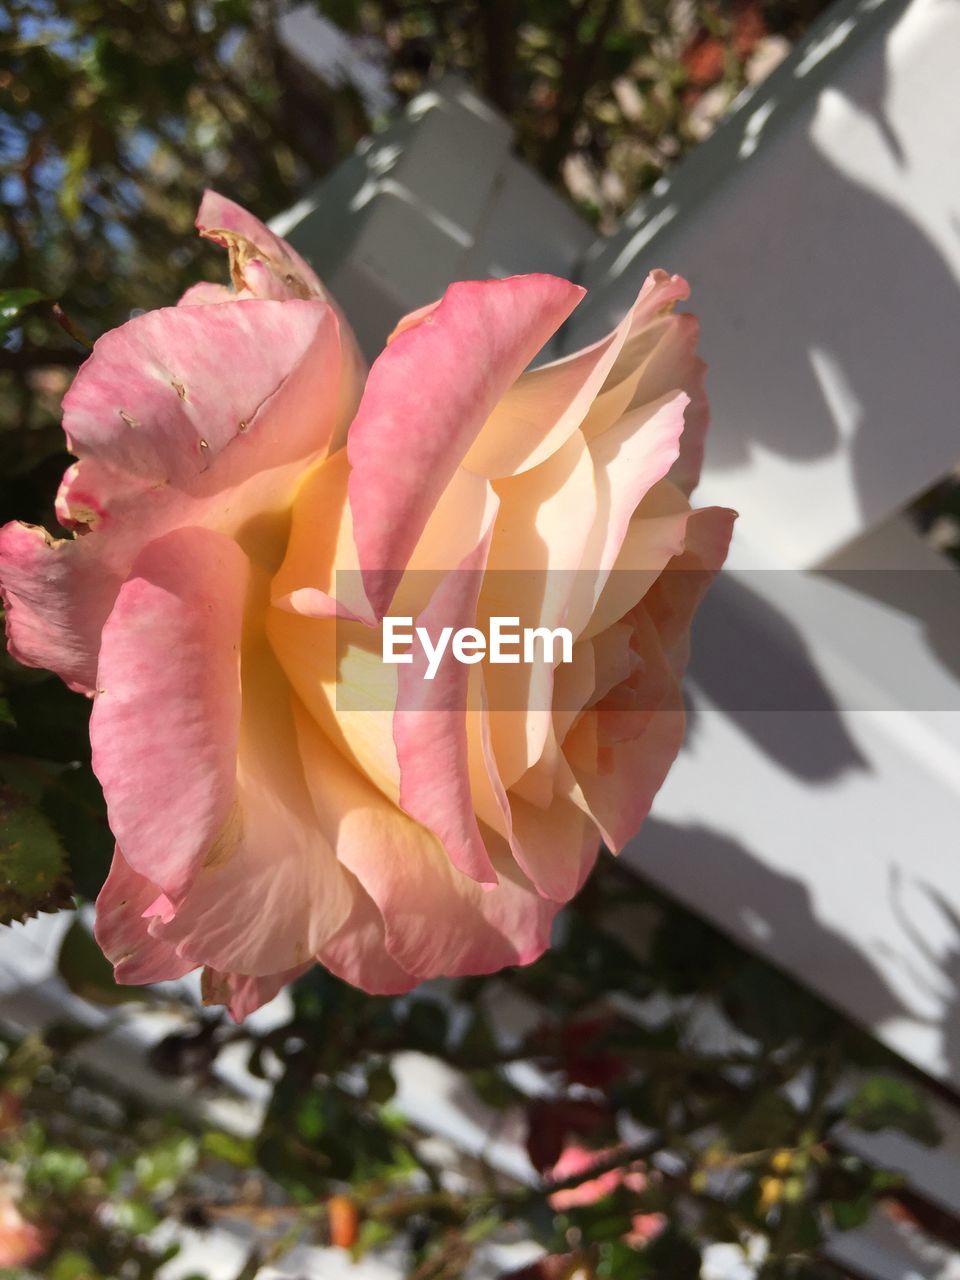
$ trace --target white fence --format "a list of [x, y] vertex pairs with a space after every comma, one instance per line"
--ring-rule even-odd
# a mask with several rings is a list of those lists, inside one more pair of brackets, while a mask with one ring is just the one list
[[[505, 123], [462, 85], [449, 81], [415, 101], [406, 119], [372, 140], [278, 223], [328, 280], [373, 355], [399, 314], [431, 300], [451, 278], [549, 269], [586, 283], [591, 291], [559, 338], [565, 351], [599, 337], [625, 312], [647, 270], [658, 265], [689, 278], [708, 364], [713, 423], [699, 500], [735, 506], [741, 513], [729, 572], [713, 590], [695, 633], [690, 738], [643, 831], [624, 855], [639, 871], [822, 994], [923, 1070], [960, 1090], [960, 574], [916, 534], [902, 510], [960, 461], [957, 360], [960, 339], [960, 118], [955, 69], [960, 62], [960, 6], [953, 0], [841, 0], [767, 81], [603, 243], [510, 155]], [[948, 1116], [951, 1138], [936, 1159], [900, 1143], [891, 1153], [936, 1200], [960, 1213], [960, 1137]], [[954, 1273], [907, 1257], [874, 1226], [872, 1236], [848, 1240], [849, 1264], [878, 1277]]]

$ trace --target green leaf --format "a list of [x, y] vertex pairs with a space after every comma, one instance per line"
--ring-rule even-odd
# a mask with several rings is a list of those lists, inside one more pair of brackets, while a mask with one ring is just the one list
[[365, 1220], [360, 1224], [356, 1241], [351, 1248], [351, 1257], [354, 1262], [360, 1261], [370, 1250], [382, 1247], [389, 1243], [394, 1234], [394, 1227], [389, 1223], [370, 1218]]
[[80, 919], [76, 919], [67, 931], [61, 944], [57, 971], [67, 986], [74, 994], [97, 1004], [114, 1005], [145, 999], [141, 988], [120, 987], [114, 982], [112, 968], [89, 931]]
[[22, 794], [9, 787], [0, 787], [0, 923], [7, 924], [16, 920], [24, 920], [42, 911], [54, 911], [71, 905], [70, 888], [65, 852], [55, 831], [45, 816], [29, 803]]
[[389, 1064], [381, 1063], [374, 1067], [367, 1076], [367, 1096], [370, 1101], [379, 1105], [389, 1102], [396, 1092], [397, 1085]]
[[65, 846], [72, 883], [77, 894], [91, 901], [96, 898], [109, 872], [114, 842], [108, 826], [105, 804], [100, 786], [88, 765], [57, 770], [43, 793], [41, 803], [44, 813], [51, 819]]
[[198, 1157], [197, 1142], [186, 1134], [173, 1134], [139, 1153], [134, 1164], [134, 1174], [140, 1186], [148, 1192], [171, 1192], [194, 1167]]
[[255, 1147], [252, 1139], [243, 1138], [221, 1131], [212, 1130], [204, 1134], [202, 1140], [202, 1147], [205, 1153], [241, 1168], [251, 1168], [255, 1163]]
[[403, 1029], [410, 1042], [412, 1047], [426, 1053], [441, 1053], [446, 1045], [449, 1021], [446, 1010], [438, 1003], [432, 1000], [416, 998], [411, 1002], [406, 1023]]
[[887, 1128], [897, 1129], [925, 1145], [935, 1145], [940, 1141], [940, 1134], [926, 1099], [921, 1092], [901, 1078], [883, 1075], [876, 1075], [867, 1079], [847, 1105], [844, 1114], [847, 1121], [868, 1132], [874, 1132]]
[[111, 1212], [116, 1228], [130, 1235], [143, 1236], [156, 1228], [160, 1219], [150, 1206], [142, 1201], [133, 1199], [124, 1199], [114, 1203]]
[[0, 340], [13, 328], [22, 322], [24, 312], [30, 307], [45, 299], [38, 289], [25, 287], [0, 289]]
[[91, 153], [90, 143], [91, 133], [89, 123], [85, 123], [79, 129], [71, 147], [66, 154], [64, 175], [58, 191], [58, 202], [60, 210], [65, 220], [70, 223], [75, 222], [79, 216], [82, 208], [82, 196], [87, 173], [90, 167]]
[[357, 4], [355, 0], [320, 0], [318, 8], [336, 25], [345, 32], [356, 33], [361, 30], [360, 15], [361, 6]]
[[873, 1195], [867, 1194], [854, 1200], [846, 1201], [833, 1201], [829, 1203], [828, 1207], [834, 1225], [838, 1230], [843, 1231], [854, 1229], [864, 1225], [869, 1218], [875, 1202]]
[[58, 1253], [51, 1262], [48, 1273], [48, 1280], [98, 1280], [101, 1274], [87, 1255], [75, 1249], [65, 1249]]
[[30, 1166], [28, 1173], [28, 1182], [35, 1188], [41, 1188], [45, 1191], [67, 1195], [77, 1190], [90, 1175], [90, 1169], [84, 1157], [77, 1152], [67, 1149], [54, 1147], [40, 1153]]

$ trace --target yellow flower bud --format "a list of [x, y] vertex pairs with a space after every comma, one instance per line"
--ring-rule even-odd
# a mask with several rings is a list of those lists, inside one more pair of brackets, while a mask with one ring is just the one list
[[775, 1207], [782, 1199], [785, 1184], [783, 1179], [776, 1177], [765, 1177], [760, 1180], [760, 1190], [759, 1207], [762, 1212], [768, 1211]]

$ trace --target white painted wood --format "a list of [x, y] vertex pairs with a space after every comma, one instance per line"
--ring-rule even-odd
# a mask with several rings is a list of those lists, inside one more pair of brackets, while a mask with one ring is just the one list
[[647, 269], [659, 265], [689, 278], [709, 372], [713, 423], [702, 497], [736, 506], [742, 513], [742, 534], [787, 566], [812, 566], [895, 511], [951, 468], [960, 456], [956, 361], [960, 335], [960, 176], [956, 68], [960, 52], [960, 5], [939, 0], [843, 0], [755, 93], [627, 218], [622, 231], [591, 254], [582, 280], [592, 291], [569, 325], [565, 342], [573, 347], [603, 331], [624, 311]]
[[403, 314], [437, 298], [451, 281], [537, 270], [569, 275], [595, 239], [587, 225], [542, 181], [510, 155], [511, 137], [507, 122], [455, 76], [417, 97], [398, 120], [366, 141], [334, 173], [271, 225], [308, 257], [347, 312], [368, 358], [376, 357], [393, 325]]

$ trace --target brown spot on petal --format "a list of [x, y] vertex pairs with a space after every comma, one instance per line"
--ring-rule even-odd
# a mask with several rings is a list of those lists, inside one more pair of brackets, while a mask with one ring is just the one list
[[236, 848], [242, 834], [242, 819], [238, 804], [234, 802], [219, 832], [203, 857], [202, 866], [206, 870], [215, 867], [229, 860]]
[[246, 421], [240, 421], [237, 428], [239, 433], [246, 433], [250, 427]]
[[209, 444], [205, 439], [201, 438], [199, 441], [199, 447], [201, 451], [207, 451], [209, 448]]
[[75, 531], [82, 535], [95, 529], [101, 521], [101, 513], [91, 506], [86, 506], [76, 503], [71, 503], [69, 511], [69, 518], [77, 527]]
[[122, 409], [118, 409], [118, 414], [131, 429], [136, 429], [140, 425], [138, 420], [121, 408]]
[[230, 985], [226, 976], [212, 969], [208, 966], [204, 966], [201, 977], [201, 1001], [205, 1006], [227, 1004], [230, 998]]
[[181, 400], [185, 400], [187, 397], [186, 389], [184, 385], [176, 379], [171, 379], [171, 385], [176, 391]]

